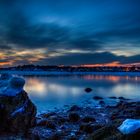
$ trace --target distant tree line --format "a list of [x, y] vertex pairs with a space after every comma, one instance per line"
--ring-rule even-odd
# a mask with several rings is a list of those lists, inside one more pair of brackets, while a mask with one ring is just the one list
[[52, 65], [46, 66], [42, 65], [44, 66], [38, 65], [18, 65], [20, 66], [5, 68], [1, 68], [0, 70], [10, 70], [25, 71], [52, 71], [67, 72], [140, 72], [140, 67], [134, 66], [129, 67], [123, 66], [117, 67], [119, 66], [113, 67], [107, 66], [91, 67], [79, 66], [75, 67], [71, 66], [60, 66]]

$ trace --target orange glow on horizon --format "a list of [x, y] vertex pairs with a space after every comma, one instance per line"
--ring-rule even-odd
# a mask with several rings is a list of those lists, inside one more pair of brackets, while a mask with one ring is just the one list
[[80, 66], [89, 67], [97, 67], [106, 66], [113, 67], [118, 66], [122, 66], [122, 63], [121, 65], [119, 61], [113, 61], [115, 62], [101, 64], [88, 64], [82, 65]]
[[140, 62], [138, 63], [122, 64], [118, 61], [113, 61], [115, 62], [101, 64], [89, 64], [79, 65], [82, 67], [90, 67], [88, 68], [93, 67], [104, 67], [102, 66], [109, 67], [114, 67], [125, 66], [129, 67], [136, 66], [140, 66]]

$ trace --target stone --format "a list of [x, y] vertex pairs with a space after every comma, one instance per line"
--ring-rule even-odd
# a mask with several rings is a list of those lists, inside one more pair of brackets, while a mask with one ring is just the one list
[[44, 118], [48, 118], [57, 114], [54, 112], [49, 112], [51, 113], [42, 114], [41, 116]]
[[82, 121], [83, 122], [87, 123], [91, 122], [95, 122], [96, 120], [96, 119], [90, 116], [87, 116], [83, 118]]
[[87, 139], [88, 140], [123, 140], [123, 135], [119, 133], [115, 127], [111, 126], [105, 126], [101, 128], [96, 131], [90, 135]]
[[138, 131], [140, 130], [140, 118], [139, 120], [135, 119], [126, 119], [118, 128], [119, 131], [124, 134], [133, 134]]
[[93, 126], [90, 124], [83, 123], [82, 125], [81, 123], [80, 130], [81, 131], [82, 131], [86, 133], [88, 133], [88, 134], [93, 132]]
[[91, 88], [85, 88], [85, 92], [89, 93], [93, 90]]
[[102, 106], [105, 106], [105, 102], [101, 100], [100, 102], [99, 100], [99, 104]]
[[[13, 77], [8, 80], [8, 85], [3, 87], [0, 87], [0, 119], [0, 129], [1, 131], [14, 132], [25, 132], [31, 127], [35, 125], [36, 120], [35, 115], [36, 117], [36, 108], [34, 104], [32, 103], [27, 94], [23, 89], [23, 87], [25, 83], [24, 79], [17, 77]], [[1, 80], [0, 82], [2, 82]]]
[[75, 122], [79, 121], [80, 117], [78, 113], [74, 112], [70, 112], [72, 113], [69, 113], [69, 119], [71, 122]]
[[96, 100], [102, 100], [103, 98], [99, 96], [94, 96], [93, 99]]

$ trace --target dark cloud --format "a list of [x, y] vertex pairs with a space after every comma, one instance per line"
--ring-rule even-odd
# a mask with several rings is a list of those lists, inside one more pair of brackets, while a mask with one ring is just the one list
[[[41, 49], [45, 52], [42, 54], [39, 54], [44, 56], [35, 63], [48, 64], [74, 64], [97, 63], [107, 63], [115, 61], [118, 61], [122, 63], [131, 63], [138, 62], [140, 59], [139, 55], [129, 56], [117, 56], [111, 53], [111, 52], [108, 48], [109, 45], [110, 49], [117, 49], [117, 46], [120, 52], [126, 51], [126, 52], [135, 51], [138, 55], [140, 40], [140, 1], [136, 0], [114, 0], [116, 1], [108, 0], [91, 0], [83, 1], [85, 0], [77, 1], [73, 0], [69, 1], [61, 0], [51, 0], [53, 1], [45, 0], [0, 0], [0, 51], [5, 55], [9, 55], [9, 61], [14, 60], [14, 64], [19, 64], [30, 63], [27, 59], [34, 58], [33, 54], [28, 53], [20, 56], [19, 53], [14, 56], [14, 53], [29, 50], [33, 52], [37, 49]], [[78, 49], [79, 53], [69, 53], [73, 51]], [[113, 44], [124, 44], [124, 46], [115, 45], [111, 46]], [[95, 53], [104, 51], [108, 49], [108, 52], [100, 53]], [[52, 57], [52, 52], [57, 55]], [[125, 43], [129, 43], [129, 47]], [[27, 60], [23, 57], [26, 56]], [[137, 51], [135, 50], [137, 47]]]
[[40, 48], [45, 46], [46, 47], [49, 45], [54, 45], [58, 43], [60, 43], [67, 40], [68, 38], [68, 31], [66, 28], [58, 26], [57, 24], [35, 24], [35, 25], [30, 23], [27, 18], [22, 15], [17, 15], [19, 16], [14, 16], [11, 20], [11, 21], [8, 25], [8, 30], [6, 36], [6, 40], [7, 42], [15, 44], [19, 46], [19, 47], [30, 48]]
[[83, 54], [77, 53], [73, 54], [69, 54], [61, 56], [54, 57], [43, 59], [40, 61], [42, 64], [50, 64], [48, 65], [55, 64], [53, 65], [62, 64], [69, 65], [86, 64], [100, 64], [113, 62], [117, 61], [123, 64], [132, 63], [134, 63], [139, 62], [140, 58], [140, 55], [136, 55], [128, 57], [121, 55], [123, 56], [118, 56], [114, 54], [108, 52], [105, 52], [101, 53], [91, 53]]
[[14, 44], [13, 46], [20, 48], [27, 48], [31, 49], [38, 48], [43, 48], [45, 47], [49, 49], [54, 49], [58, 48], [61, 49], [67, 48], [72, 49], [81, 49], [85, 50], [90, 49], [93, 51], [98, 49], [102, 47], [102, 42], [96, 40], [92, 37], [84, 35], [78, 34], [80, 35], [75, 35], [75, 32], [72, 32], [70, 27], [62, 26], [58, 25], [60, 24], [55, 23], [35, 24], [31, 23], [27, 17], [21, 13], [16, 14], [12, 15], [11, 19], [7, 24], [7, 31], [6, 31], [4, 40], [9, 44]]
[[2, 51], [7, 50], [11, 50], [12, 48], [11, 47], [7, 45], [2, 45], [1, 43], [0, 48], [0, 50], [4, 50]]

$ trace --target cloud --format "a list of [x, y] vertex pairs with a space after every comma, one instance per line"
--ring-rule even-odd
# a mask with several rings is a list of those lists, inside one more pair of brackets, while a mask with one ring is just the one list
[[[139, 12], [140, 12], [138, 2], [137, 0], [131, 1], [133, 0], [120, 0], [116, 1], [108, 0], [104, 0], [100, 1], [94, 0], [81, 1], [81, 3], [73, 0], [69, 2], [62, 0], [60, 0], [57, 4], [55, 0], [51, 1], [45, 0], [32, 0], [28, 1], [22, 0], [1, 0], [0, 3], [0, 51], [3, 57], [10, 61], [14, 64], [24, 64], [33, 62], [39, 64], [74, 64], [97, 63], [107, 63], [115, 61], [119, 61], [123, 63], [139, 62], [139, 55], [135, 55], [127, 57], [128, 52], [137, 52], [140, 42], [140, 29], [139, 25], [140, 17]], [[127, 53], [121, 53], [125, 51]], [[113, 51], [117, 50], [116, 53]], [[51, 20], [56, 19], [58, 20]], [[96, 53], [101, 52], [103, 53]]]
[[[62, 65], [60, 64], [69, 65], [73, 65], [90, 64], [100, 64], [113, 62], [117, 61], [121, 63], [122, 64], [134, 63], [139, 62], [140, 58], [140, 55], [136, 55], [128, 57], [124, 56], [125, 55], [119, 56], [118, 56], [112, 53], [107, 52], [104, 52], [100, 53], [87, 53], [83, 54], [79, 53], [70, 54], [59, 56], [50, 57], [43, 59], [41, 59], [39, 63], [48, 65], [46, 64], [52, 65], [50, 64], [58, 65], [56, 64]], [[38, 63], [37, 61], [36, 65]]]

